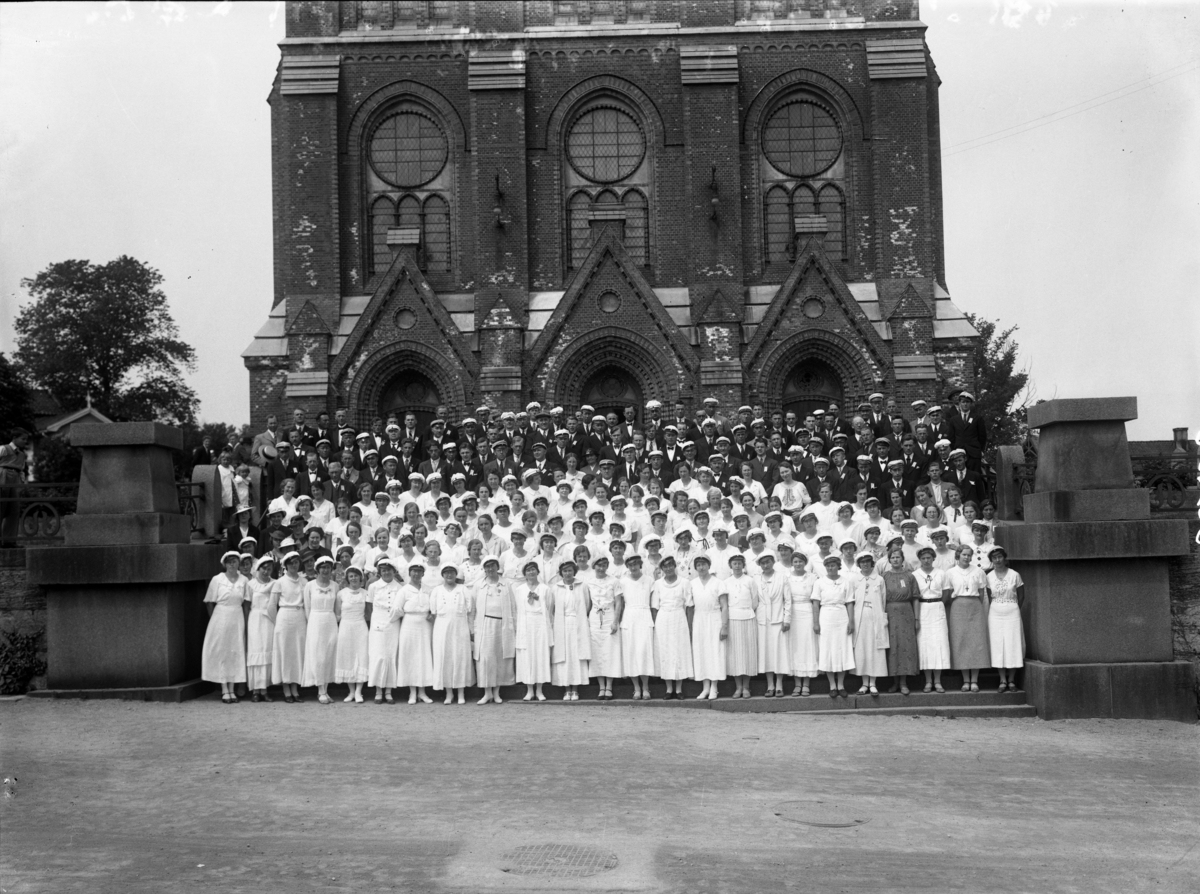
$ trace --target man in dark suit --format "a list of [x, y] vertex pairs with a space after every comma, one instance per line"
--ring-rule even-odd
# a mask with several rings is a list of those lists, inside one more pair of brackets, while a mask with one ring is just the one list
[[310, 448], [305, 453], [305, 466], [296, 477], [296, 495], [312, 496], [318, 491], [323, 491], [323, 485], [327, 476], [321, 468], [318, 456], [315, 450]]
[[869, 396], [870, 411], [867, 420], [875, 438], [886, 438], [891, 432], [891, 420], [884, 411], [884, 397], [882, 393], [876, 392]]
[[829, 471], [829, 476], [837, 481], [833, 496], [834, 500], [840, 502], [854, 502], [861, 479], [856, 469], [847, 462], [845, 448], [836, 445], [830, 452], [831, 465]]
[[555, 433], [553, 444], [548, 447], [546, 455], [547, 462], [565, 470], [567, 466], [567, 456], [572, 453], [570, 445], [570, 433], [565, 429], [558, 429]]
[[192, 466], [198, 466], [213, 465], [214, 462], [211, 450], [212, 446], [212, 440], [211, 436], [205, 435], [202, 439], [201, 445], [194, 450], [192, 456]]
[[697, 460], [702, 464], [706, 464], [709, 456], [716, 451], [716, 441], [719, 435], [717, 419], [707, 418], [702, 421], [699, 438], [695, 440]]
[[958, 488], [964, 504], [973, 501], [978, 505], [987, 495], [986, 485], [981, 475], [968, 467], [968, 454], [964, 449], [955, 447], [950, 453], [950, 460], [953, 467], [945, 477], [948, 483]]
[[729, 495], [729, 481], [735, 474], [730, 465], [721, 453], [713, 453], [709, 459], [709, 466], [712, 470], [713, 476], [712, 485], [719, 488], [723, 494]]
[[913, 434], [907, 434], [902, 437], [900, 455], [897, 457], [905, 463], [904, 476], [915, 482], [919, 482], [925, 475], [926, 458], [916, 452], [916, 442]]
[[538, 440], [532, 444], [532, 461], [528, 467], [538, 471], [542, 482], [552, 485], [554, 480], [553, 473], [556, 466], [548, 460], [548, 446], [544, 441]]
[[415, 450], [421, 439], [421, 434], [415, 414], [411, 413], [406, 413], [400, 435], [401, 440], [408, 438], [413, 441]]
[[769, 496], [775, 484], [779, 482], [778, 473], [778, 464], [771, 460], [768, 454], [768, 441], [764, 438], [756, 438], [754, 442], [755, 456], [750, 462], [753, 472], [753, 478], [760, 483]]
[[317, 414], [317, 423], [315, 428], [316, 440], [326, 439], [332, 442], [333, 436], [332, 430], [330, 427], [330, 420], [328, 412], [322, 411]]
[[869, 497], [879, 497], [879, 488], [882, 482], [876, 480], [872, 475], [873, 462], [870, 456], [866, 454], [860, 454], [855, 460], [856, 471], [859, 481], [866, 484]]
[[733, 434], [729, 452], [730, 459], [734, 461], [734, 467], [740, 466], [741, 462], [753, 459], [755, 454], [752, 446], [748, 440], [749, 430], [745, 424], [738, 423], [733, 426]]
[[266, 468], [266, 480], [268, 495], [268, 501], [281, 495], [283, 481], [290, 478], [294, 479], [298, 477], [302, 467], [292, 452], [292, 446], [289, 441], [280, 439], [275, 446], [278, 455], [269, 461]]
[[304, 409], [296, 408], [293, 412], [293, 423], [288, 430], [289, 432], [293, 430], [300, 432], [301, 444], [315, 446], [318, 437], [315, 429], [305, 425], [306, 415]]
[[350, 470], [346, 470], [339, 460], [331, 460], [329, 467], [330, 478], [324, 483], [325, 498], [331, 502], [335, 507], [340, 500], [344, 499], [351, 505], [357, 502], [356, 485], [349, 477]]
[[880, 487], [890, 476], [888, 464], [890, 458], [890, 443], [886, 437], [878, 437], [874, 443], [874, 454], [871, 465], [870, 476]]
[[429, 475], [436, 473], [442, 477], [444, 491], [450, 492], [449, 482], [450, 470], [450, 462], [443, 457], [441, 443], [437, 441], [431, 441], [428, 446], [428, 458], [419, 465], [418, 473], [427, 480]]
[[498, 438], [491, 444], [492, 458], [484, 467], [485, 475], [493, 470], [502, 481], [508, 475], [513, 475], [519, 479], [522, 469], [519, 463], [510, 456], [508, 442], [502, 438]]
[[450, 472], [451, 478], [456, 474], [462, 474], [464, 477], [466, 489], [473, 493], [484, 479], [485, 475], [483, 463], [476, 457], [474, 449], [469, 442], [462, 442], [458, 447], [458, 458], [451, 466]]
[[889, 478], [881, 486], [879, 490], [879, 499], [884, 507], [890, 507], [892, 503], [891, 493], [895, 492], [899, 493], [901, 498], [901, 506], [906, 510], [911, 510], [915, 503], [915, 484], [903, 476], [904, 466], [902, 461], [897, 459], [889, 461]]
[[958, 397], [957, 410], [950, 414], [948, 421], [951, 432], [951, 440], [955, 449], [962, 449], [966, 451], [968, 467], [975, 472], [981, 472], [983, 454], [988, 442], [988, 433], [983, 419], [973, 411], [974, 397], [970, 392], [962, 391]]
[[828, 457], [819, 456], [813, 459], [813, 474], [804, 482], [805, 486], [814, 502], [818, 501], [821, 487], [827, 484], [832, 488], [832, 493], [836, 495], [839, 482], [830, 474], [831, 463]]
[[832, 428], [835, 433], [838, 432], [844, 433], [848, 439], [853, 439], [856, 434], [850, 420], [841, 415], [839, 404], [831, 401], [825, 413], [826, 418], [833, 418]]
[[638, 482], [639, 478], [640, 467], [637, 459], [637, 447], [632, 443], [622, 445], [620, 458], [617, 463], [613, 478], [618, 480], [624, 476], [630, 485]]
[[898, 417], [889, 417], [889, 421], [891, 429], [886, 436], [889, 442], [889, 458], [892, 459], [900, 458], [902, 451], [901, 446], [904, 435], [905, 435], [903, 426], [904, 420]]
[[929, 408], [927, 412], [928, 442], [933, 446], [940, 440], [944, 439], [950, 441], [953, 445], [953, 438], [949, 424], [943, 419], [943, 411], [940, 406], [936, 405]]

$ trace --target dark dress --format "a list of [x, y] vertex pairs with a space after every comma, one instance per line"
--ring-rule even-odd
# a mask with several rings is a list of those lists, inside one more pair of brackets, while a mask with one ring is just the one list
[[886, 609], [888, 623], [889, 645], [887, 656], [888, 671], [891, 676], [915, 675], [920, 673], [917, 637], [912, 599], [918, 597], [919, 593], [917, 582], [909, 570], [897, 571], [890, 568], [882, 573], [885, 585]]

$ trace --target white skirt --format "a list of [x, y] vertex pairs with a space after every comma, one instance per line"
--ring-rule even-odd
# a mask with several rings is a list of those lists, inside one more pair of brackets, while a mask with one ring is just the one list
[[306, 631], [304, 671], [301, 685], [308, 686], [326, 685], [335, 681], [338, 632], [337, 620], [332, 610], [311, 612]]
[[919, 664], [921, 669], [948, 669], [951, 665], [947, 620], [944, 603], [938, 602], [918, 602], [920, 626], [917, 637], [919, 654]]
[[887, 624], [886, 615], [882, 615], [868, 606], [861, 614], [861, 621], [856, 627], [854, 637], [854, 654], [856, 671], [861, 676], [875, 677], [888, 675], [886, 647], [880, 648], [877, 644], [881, 638], [882, 630]]
[[611, 609], [607, 611], [593, 609], [590, 615], [591, 653], [590, 672], [593, 676], [614, 678], [625, 676], [622, 656], [622, 632], [619, 628], [615, 634], [611, 632], [614, 613]]
[[357, 683], [367, 681], [369, 674], [369, 640], [368, 627], [361, 615], [357, 618], [344, 616], [338, 630], [335, 666], [335, 683]]
[[527, 648], [522, 648], [521, 637], [519, 633], [516, 652], [515, 673], [517, 682], [531, 685], [551, 682], [550, 644], [548, 632], [543, 621], [543, 615], [531, 615], [532, 621], [525, 636]]
[[727, 677], [728, 651], [728, 640], [720, 639], [721, 619], [721, 611], [696, 611], [693, 620], [692, 650], [693, 676], [696, 680], [723, 680]]
[[389, 623], [384, 630], [370, 629], [368, 636], [368, 685], [385, 689], [390, 689], [396, 686], [398, 647], [400, 628], [400, 623], [398, 619]]
[[272, 684], [289, 683], [299, 684], [303, 678], [304, 648], [306, 637], [307, 623], [302, 607], [280, 608], [276, 619], [271, 666]]
[[226, 605], [218, 603], [214, 607], [213, 613], [209, 620], [203, 644], [201, 678], [206, 681], [218, 683], [235, 683], [246, 682], [246, 655], [244, 633], [245, 624], [241, 605]]
[[820, 672], [835, 672], [854, 671], [855, 663], [853, 641], [849, 631], [849, 621], [846, 605], [823, 605], [820, 610], [819, 621], [820, 627], [818, 665]]
[[621, 632], [622, 659], [624, 674], [630, 677], [648, 675], [657, 676], [659, 671], [655, 645], [654, 623], [649, 607], [631, 610], [627, 605], [623, 618]]
[[425, 616], [414, 614], [402, 617], [399, 639], [396, 685], [401, 686], [427, 687], [437, 685], [434, 672], [432, 642], [432, 624]]
[[999, 602], [993, 601], [990, 606], [988, 621], [990, 651], [993, 668], [1020, 668], [1024, 665], [1025, 648], [1021, 615], [1019, 605], [1014, 602]]
[[252, 610], [247, 621], [247, 648], [246, 659], [248, 688], [252, 690], [266, 689], [270, 684], [270, 672], [275, 623], [263, 612]]
[[758, 623], [758, 673], [767, 673], [791, 674], [789, 654], [788, 634], [782, 630], [782, 623]]
[[468, 617], [464, 615], [437, 615], [433, 627], [433, 665], [436, 689], [456, 689], [475, 685], [475, 673]]
[[691, 641], [685, 609], [675, 610], [660, 610], [655, 620], [655, 645], [658, 661], [658, 675], [664, 680], [681, 680], [693, 678], [693, 658]]
[[799, 677], [816, 677], [818, 673], [819, 659], [819, 637], [813, 630], [813, 622], [812, 605], [810, 601], [792, 602], [792, 619], [788, 637], [790, 674]]
[[730, 619], [729, 636], [727, 642], [727, 675], [732, 676], [752, 676], [758, 674], [758, 640], [756, 619], [736, 620]]

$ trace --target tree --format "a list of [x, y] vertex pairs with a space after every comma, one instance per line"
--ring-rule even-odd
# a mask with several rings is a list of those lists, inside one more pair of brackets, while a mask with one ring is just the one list
[[123, 256], [100, 266], [81, 259], [57, 262], [21, 284], [35, 300], [18, 313], [14, 325], [17, 346], [16, 359], [32, 383], [49, 390], [64, 407], [82, 407], [89, 394], [95, 407], [113, 419], [147, 419], [178, 424], [194, 419], [198, 400], [182, 374], [195, 368], [195, 352], [180, 339], [161, 287], [163, 278], [157, 270], [131, 257]]
[[34, 423], [31, 392], [16, 368], [4, 354], [0, 353], [0, 438], [7, 438], [13, 428], [20, 427], [32, 431]]
[[1032, 398], [1029, 375], [1026, 369], [1017, 370], [1017, 355], [1019, 346], [1013, 337], [1019, 326], [1015, 325], [997, 332], [997, 322], [967, 312], [965, 316], [980, 334], [973, 358], [975, 381], [976, 410], [987, 423], [989, 435], [989, 444], [985, 457], [986, 461], [993, 464], [997, 447], [1005, 445], [1022, 445], [1027, 435], [1026, 414]]

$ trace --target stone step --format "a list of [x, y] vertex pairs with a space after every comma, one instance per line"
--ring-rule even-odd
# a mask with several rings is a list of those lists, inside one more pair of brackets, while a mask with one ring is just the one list
[[956, 706], [897, 708], [866, 708], [802, 712], [810, 716], [824, 717], [829, 716], [919, 716], [968, 719], [975, 718], [1037, 718], [1037, 712], [1035, 706], [1024, 704], [1018, 705], [993, 705], [976, 706], [968, 705]]

